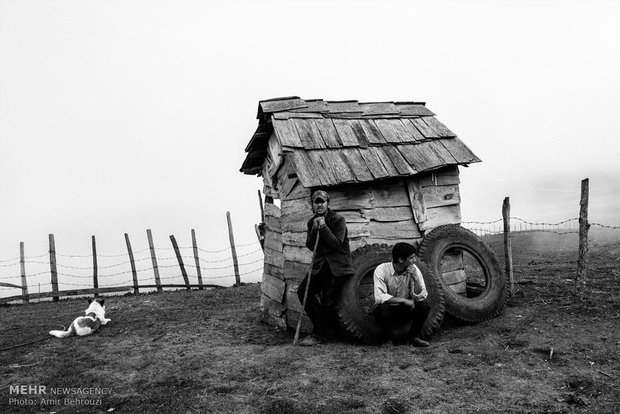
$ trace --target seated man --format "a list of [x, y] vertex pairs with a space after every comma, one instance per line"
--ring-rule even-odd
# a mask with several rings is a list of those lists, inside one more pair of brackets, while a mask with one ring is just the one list
[[392, 250], [392, 261], [381, 264], [374, 270], [374, 287], [375, 307], [374, 312], [385, 332], [394, 344], [410, 343], [415, 346], [422, 347], [429, 346], [429, 343], [419, 338], [421, 330], [430, 311], [430, 307], [425, 299], [428, 295], [422, 273], [414, 264], [416, 257], [417, 250], [413, 245], [406, 243], [397, 243]]

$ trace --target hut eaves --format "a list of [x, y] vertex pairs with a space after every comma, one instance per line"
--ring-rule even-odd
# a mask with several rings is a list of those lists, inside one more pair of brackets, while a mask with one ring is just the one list
[[292, 154], [292, 161], [299, 180], [305, 187], [328, 186], [346, 183], [367, 182], [397, 176], [408, 176], [452, 165], [467, 165], [481, 160], [421, 102], [376, 102], [305, 100], [298, 97], [287, 97], [260, 101], [258, 111], [259, 126], [246, 147], [247, 156], [240, 170], [246, 174], [262, 175], [270, 138], [274, 136], [283, 152]]

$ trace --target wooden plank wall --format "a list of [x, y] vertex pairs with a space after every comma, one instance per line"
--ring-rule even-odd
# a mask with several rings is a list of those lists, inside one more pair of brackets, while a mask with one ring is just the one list
[[[460, 201], [458, 168], [452, 167], [406, 179], [400, 179], [330, 188], [330, 208], [344, 216], [347, 222], [351, 251], [368, 244], [394, 244], [398, 242], [419, 243], [424, 232], [442, 224], [460, 223]], [[281, 199], [281, 209], [272, 204], [265, 204], [266, 235], [265, 240], [265, 267], [262, 286], [261, 308], [263, 320], [276, 326], [295, 326], [301, 310], [297, 292], [298, 285], [307, 273], [311, 261], [312, 253], [305, 245], [308, 218], [312, 217], [311, 190], [303, 186], [292, 171], [290, 159], [286, 154], [277, 175], [277, 185]], [[311, 326], [310, 321], [304, 318], [301, 329], [308, 330]]]

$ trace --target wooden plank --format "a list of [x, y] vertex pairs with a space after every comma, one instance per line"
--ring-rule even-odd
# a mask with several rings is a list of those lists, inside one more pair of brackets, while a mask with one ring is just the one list
[[444, 224], [461, 224], [461, 218], [460, 205], [452, 205], [426, 209], [426, 221], [420, 224], [420, 228], [422, 231], [426, 231]]
[[297, 280], [288, 280], [285, 295], [285, 299], [284, 304], [287, 309], [295, 311], [300, 313], [302, 310], [302, 306], [299, 300], [297, 292], [298, 287], [300, 283], [303, 278]]
[[360, 147], [363, 148], [368, 148], [369, 144], [369, 139], [366, 135], [365, 131], [361, 125], [360, 121], [358, 120], [351, 120], [350, 123], [352, 129], [358, 141]]
[[296, 213], [301, 213], [308, 216], [308, 220], [312, 214], [312, 205], [310, 197], [307, 198], [286, 200], [281, 201], [281, 214], [284, 216], [289, 216]]
[[[323, 156], [323, 151], [308, 151], [307, 153], [313, 165], [317, 175], [323, 185], [334, 185], [339, 183], [339, 177], [336, 176]], [[304, 185], [308, 186], [305, 182]]]
[[401, 120], [411, 135], [412, 136], [413, 136], [415, 141], [422, 141], [426, 139], [422, 133], [418, 130], [413, 122], [413, 118], [405, 118]]
[[375, 156], [375, 153], [367, 149], [360, 148], [358, 150], [368, 169], [371, 173], [375, 179], [379, 179], [389, 177], [390, 175], [384, 166], [380, 159]]
[[374, 122], [377, 127], [381, 133], [387, 143], [399, 143], [403, 142], [401, 138], [402, 134], [400, 130], [405, 127], [399, 119], [375, 119]]
[[426, 208], [424, 200], [423, 195], [422, 187], [417, 179], [411, 179], [407, 181], [407, 189], [410, 206], [412, 210], [415, 222], [419, 224], [423, 223], [427, 220], [426, 213]]
[[370, 237], [366, 239], [366, 244], [387, 244], [391, 246], [399, 242], [402, 242], [417, 245], [422, 240], [422, 236], [413, 237], [409, 237], [401, 238], [386, 238]]
[[292, 97], [276, 98], [277, 99], [259, 101], [259, 110], [264, 113], [268, 113], [279, 112], [294, 109], [303, 108], [308, 106], [304, 100], [296, 96]]
[[395, 102], [395, 107], [399, 110], [401, 115], [414, 116], [433, 116], [436, 115], [421, 103], [401, 102]]
[[310, 216], [303, 215], [300, 213], [296, 213], [288, 216], [282, 219], [282, 228], [283, 232], [300, 232], [307, 231], [307, 225], [306, 223]]
[[436, 154], [437, 158], [441, 160], [443, 164], [447, 165], [450, 164], [458, 164], [458, 162], [451, 154], [442, 143], [438, 140], [428, 141], [427, 146]]
[[400, 110], [395, 106], [393, 102], [371, 102], [369, 103], [360, 103], [359, 105], [363, 112], [363, 116], [384, 115], [396, 115], [400, 114]]
[[402, 207], [410, 205], [406, 186], [403, 181], [398, 181], [396, 182], [386, 183], [380, 186], [373, 187], [373, 208], [384, 207]]
[[264, 263], [263, 268], [263, 270], [264, 274], [268, 274], [279, 279], [284, 280], [284, 271], [282, 268], [271, 265], [267, 263]]
[[349, 168], [355, 176], [357, 181], [361, 182], [365, 182], [372, 181], [374, 178], [373, 174], [372, 174], [357, 148], [346, 148], [341, 150], [341, 156], [344, 162], [346, 162]]
[[339, 138], [342, 143], [343, 147], [349, 147], [353, 146], [355, 147], [360, 146], [356, 135], [351, 126], [351, 121], [347, 120], [339, 119], [333, 119], [334, 125], [338, 133]]
[[328, 103], [321, 99], [316, 99], [314, 100], [305, 100], [307, 107], [299, 109], [295, 109], [289, 110], [292, 112], [316, 113], [323, 113], [328, 112], [327, 104]]
[[437, 131], [436, 131], [420, 118], [412, 118], [411, 121], [424, 137], [428, 139], [440, 138], [440, 136]]
[[382, 163], [384, 167], [387, 172], [388, 176], [393, 177], [400, 175], [399, 171], [398, 171], [393, 162], [389, 157], [382, 146], [373, 146], [369, 147], [369, 151], [371, 151], [376, 159], [377, 159]]
[[338, 183], [352, 183], [358, 181], [355, 175], [351, 169], [348, 162], [342, 156], [342, 150], [325, 150], [322, 154], [324, 158], [326, 164], [331, 170], [335, 177], [338, 177]]
[[458, 185], [460, 182], [459, 175], [459, 171], [457, 166], [448, 166], [443, 168], [433, 171], [421, 174], [417, 177], [420, 183], [424, 187], [428, 186], [447, 185]]
[[411, 167], [420, 172], [440, 167], [444, 165], [444, 164], [431, 149], [427, 146], [428, 142], [424, 142], [413, 145], [398, 145], [397, 148], [399, 151], [407, 161]]
[[[283, 258], [288, 261], [291, 261], [306, 264], [310, 264], [312, 259], [312, 252], [304, 246], [303, 247], [284, 245], [284, 251]], [[282, 266], [284, 268], [284, 262]]]
[[264, 262], [273, 266], [281, 268], [284, 268], [284, 254], [280, 251], [276, 251], [265, 247], [264, 252]]
[[364, 237], [368, 237], [372, 234], [369, 229], [369, 222], [354, 222], [347, 224], [348, 235], [349, 239], [356, 238]]
[[342, 142], [341, 142], [336, 129], [332, 120], [330, 119], [316, 119], [315, 123], [322, 137], [325, 144], [328, 148], [339, 148], [343, 146]]
[[443, 123], [438, 120], [433, 116], [427, 116], [420, 118], [423, 121], [435, 131], [437, 132], [440, 137], [448, 138], [451, 137], [456, 137], [456, 135], [446, 127]]
[[418, 171], [413, 167], [409, 163], [396, 147], [390, 146], [386, 146], [382, 148], [389, 157], [400, 174], [405, 175], [412, 175], [417, 173]]
[[463, 164], [473, 163], [482, 161], [457, 137], [453, 138], [442, 139], [438, 142], [441, 142], [458, 163]]
[[363, 216], [361, 211], [359, 210], [339, 210], [338, 213], [344, 217], [347, 223], [364, 223], [368, 222], [368, 218], [367, 218]]
[[379, 129], [373, 120], [359, 120], [359, 124], [362, 128], [369, 142], [373, 144], [383, 144], [387, 143], [387, 142], [381, 133]]
[[290, 192], [282, 197], [282, 201], [300, 199], [310, 199], [311, 194], [311, 190], [303, 185], [298, 179], [293, 187]]
[[458, 269], [451, 271], [444, 272], [443, 271], [442, 276], [444, 280], [447, 285], [451, 285], [459, 283], [466, 281], [466, 275], [464, 270], [462, 269]]
[[326, 184], [321, 181], [321, 177], [317, 171], [313, 162], [305, 150], [298, 150], [293, 153], [293, 161], [297, 175], [305, 187], [312, 187]]
[[265, 235], [264, 247], [268, 248], [277, 252], [282, 252], [283, 244], [283, 238], [281, 233], [277, 232], [267, 231]]
[[286, 285], [284, 281], [277, 278], [264, 272], [263, 277], [261, 284], [261, 292], [267, 296], [271, 299], [279, 303], [283, 302], [284, 294]]
[[301, 263], [289, 260], [285, 260], [284, 265], [284, 276], [287, 283], [287, 290], [292, 283], [296, 283], [295, 286], [297, 286], [301, 281], [308, 273], [309, 269], [309, 264]]
[[353, 100], [351, 101], [326, 101], [327, 105], [327, 109], [328, 109], [330, 113], [343, 113], [362, 114], [363, 112], [358, 103], [358, 101]]
[[413, 220], [413, 216], [412, 209], [408, 206], [403, 207], [380, 207], [372, 209], [366, 209], [362, 211], [363, 214], [366, 219], [382, 222], [388, 222], [409, 220]]
[[449, 186], [433, 186], [423, 187], [422, 190], [424, 203], [427, 208], [437, 207], [441, 206], [459, 204], [461, 200], [458, 185], [451, 185]]
[[260, 311], [259, 317], [261, 321], [280, 329], [287, 329], [287, 324], [285, 315], [278, 317], [272, 315], [267, 311]]
[[306, 113], [299, 111], [292, 110], [294, 111], [290, 111], [275, 113], [272, 115], [272, 119], [275, 120], [298, 119], [321, 119], [322, 117], [319, 113]]
[[389, 240], [407, 238], [419, 238], [421, 235], [418, 226], [411, 220], [407, 221], [389, 222], [378, 222], [372, 221], [369, 223], [370, 237]]
[[465, 296], [467, 291], [466, 286], [466, 282], [458, 282], [460, 283], [453, 284], [448, 286], [452, 291], [458, 294]]
[[455, 249], [449, 249], [441, 258], [440, 265], [440, 269], [442, 273], [465, 269], [464, 268], [463, 257], [463, 252], [461, 249], [452, 252], [450, 251]]
[[283, 147], [302, 148], [303, 145], [299, 136], [296, 128], [291, 120], [274, 120], [273, 125], [276, 136], [280, 143]]
[[329, 191], [330, 200], [329, 203], [329, 207], [334, 210], [349, 210], [367, 208], [372, 208], [370, 187], [357, 185], [355, 186], [348, 186], [332, 190]]
[[281, 232], [282, 228], [280, 218], [271, 216], [265, 216], [265, 222], [266, 230], [268, 231]]
[[301, 141], [305, 149], [322, 149], [327, 148], [324, 141], [317, 126], [313, 120], [301, 119], [293, 119], [292, 121], [296, 128]]
[[307, 231], [286, 231], [282, 233], [282, 243], [288, 245], [294, 246], [305, 247], [306, 240], [307, 236]]

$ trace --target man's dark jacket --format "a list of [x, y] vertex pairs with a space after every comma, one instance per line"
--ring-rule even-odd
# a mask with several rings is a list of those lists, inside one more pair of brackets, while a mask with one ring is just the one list
[[[312, 271], [313, 275], [318, 274], [326, 261], [329, 264], [332, 274], [337, 277], [349, 275], [354, 273], [352, 265], [352, 261], [348, 237], [348, 232], [345, 219], [339, 214], [329, 209], [325, 215], [325, 220], [326, 226], [318, 229], [319, 237], [319, 241]], [[307, 222], [307, 235], [306, 246], [311, 250], [313, 249], [316, 241], [317, 229], [313, 230], [314, 219], [319, 215], [315, 215]]]

